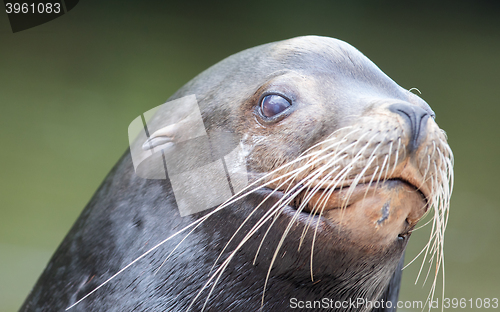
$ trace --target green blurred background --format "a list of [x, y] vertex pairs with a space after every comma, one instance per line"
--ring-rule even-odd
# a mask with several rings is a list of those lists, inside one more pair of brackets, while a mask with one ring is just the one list
[[[128, 146], [127, 125], [141, 113], [164, 102], [177, 89], [198, 73], [226, 56], [255, 45], [307, 34], [325, 35], [345, 40], [359, 49], [404, 88], [417, 87], [437, 114], [437, 123], [446, 130], [455, 155], [456, 181], [446, 239], [446, 298], [500, 298], [500, 228], [500, 201], [499, 178], [500, 132], [498, 127], [500, 114], [500, 5], [492, 1], [452, 1], [439, 3], [416, 1], [350, 1], [345, 3], [293, 1], [270, 2], [252, 1], [243, 3], [190, 1], [175, 3], [167, 1], [82, 1], [71, 12], [49, 23], [15, 34], [11, 32], [6, 14], [0, 13], [0, 165], [0, 312], [17, 311], [52, 254], [100, 183]], [[430, 284], [414, 283], [421, 259], [404, 272], [400, 300], [425, 300]], [[413, 234], [407, 253], [407, 261], [414, 257], [427, 241], [429, 231], [425, 229]]]

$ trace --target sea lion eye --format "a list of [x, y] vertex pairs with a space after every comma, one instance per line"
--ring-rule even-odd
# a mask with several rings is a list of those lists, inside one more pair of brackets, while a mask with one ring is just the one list
[[268, 95], [263, 98], [261, 102], [261, 106], [262, 114], [266, 117], [273, 117], [281, 113], [291, 106], [291, 104], [288, 100], [281, 96], [280, 95], [272, 94], [273, 95]]

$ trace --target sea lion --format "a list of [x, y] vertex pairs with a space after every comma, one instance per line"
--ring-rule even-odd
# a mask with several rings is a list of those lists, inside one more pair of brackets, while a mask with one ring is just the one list
[[[394, 311], [398, 295], [404, 251], [413, 228], [426, 212], [433, 211], [432, 252], [439, 270], [443, 260], [442, 250], [453, 177], [453, 156], [443, 132], [434, 121], [434, 112], [420, 97], [400, 87], [359, 51], [343, 41], [325, 37], [305, 36], [255, 47], [230, 56], [197, 76], [173, 95], [170, 101], [195, 94], [205, 132], [200, 137], [207, 137], [207, 155], [229, 146], [228, 150], [239, 149], [238, 156], [244, 159], [248, 183], [238, 190], [232, 189], [230, 198], [213, 208], [181, 216], [169, 168], [164, 179], [142, 179], [130, 151], [126, 152], [106, 178], [54, 255], [20, 311], [248, 311], [286, 311], [292, 309], [351, 311]], [[184, 117], [172, 125], [160, 125], [170, 115], [160, 109], [151, 121], [156, 130], [131, 146], [132, 152], [140, 147], [145, 152], [159, 148], [164, 161], [169, 149], [180, 149], [184, 126], [197, 118]], [[200, 192], [224, 182], [207, 176], [209, 183], [192, 182]], [[230, 133], [230, 140], [217, 140], [218, 133]]]

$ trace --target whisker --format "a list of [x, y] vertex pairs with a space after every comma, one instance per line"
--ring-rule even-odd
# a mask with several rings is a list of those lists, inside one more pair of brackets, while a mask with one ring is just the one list
[[401, 139], [402, 138], [398, 137], [398, 146], [396, 150], [395, 163], [394, 161], [393, 171], [392, 169], [391, 175], [393, 175], [395, 171], [398, 164], [399, 155], [401, 143]]

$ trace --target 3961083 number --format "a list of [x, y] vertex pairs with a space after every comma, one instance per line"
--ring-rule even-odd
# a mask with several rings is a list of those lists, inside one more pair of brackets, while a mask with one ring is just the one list
[[54, 13], [57, 14], [61, 12], [61, 3], [52, 3], [49, 2], [45, 3], [38, 3], [38, 5], [25, 3], [6, 3], [5, 5], [7, 15], [12, 13], [17, 14], [21, 13], [22, 14], [32, 13], [33, 14], [50, 14]]
[[464, 309], [468, 308], [473, 309], [497, 309], [499, 306], [499, 298], [476, 298], [475, 300], [472, 298], [467, 299], [465, 298], [445, 298], [443, 301], [443, 308], [448, 309], [450, 308], [455, 309]]

